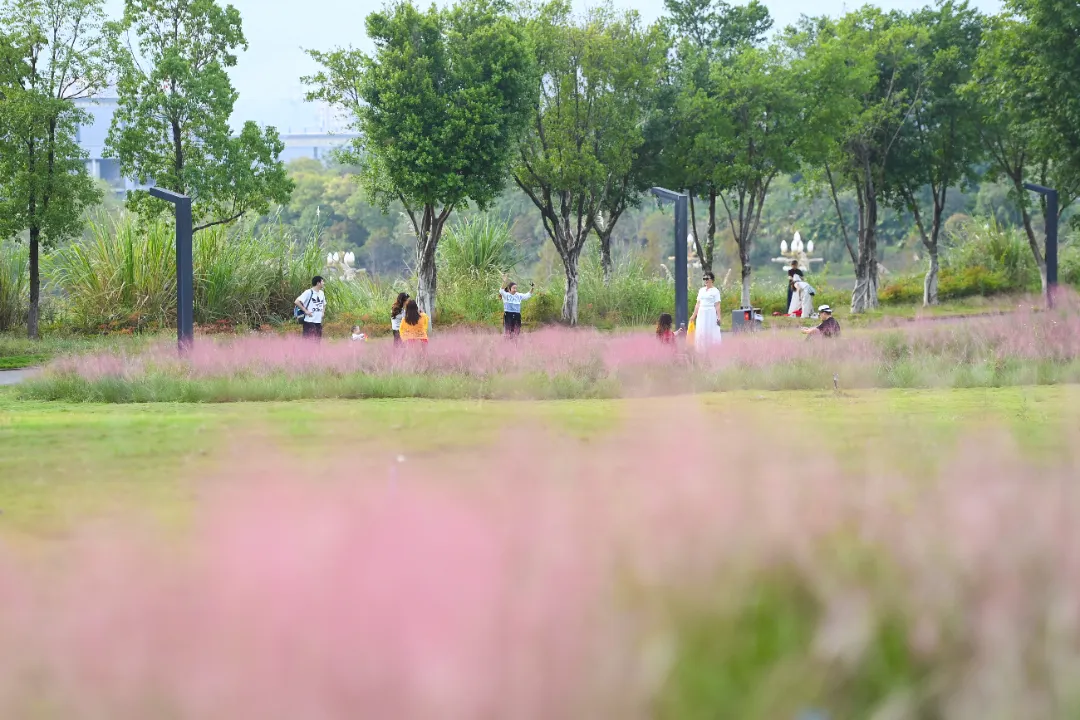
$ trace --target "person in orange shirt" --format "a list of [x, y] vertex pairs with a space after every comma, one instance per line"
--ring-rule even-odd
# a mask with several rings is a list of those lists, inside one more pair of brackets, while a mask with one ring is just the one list
[[421, 312], [415, 300], [410, 299], [405, 303], [404, 317], [400, 327], [400, 338], [406, 344], [418, 342], [425, 345], [428, 341], [429, 316], [425, 313]]

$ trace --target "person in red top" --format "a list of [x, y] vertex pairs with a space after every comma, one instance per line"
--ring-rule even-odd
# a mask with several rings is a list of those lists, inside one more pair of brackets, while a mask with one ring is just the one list
[[659, 317], [656, 329], [656, 335], [662, 344], [674, 344], [676, 336], [682, 333], [683, 329], [681, 328], [676, 331], [672, 331], [673, 319], [670, 314], [664, 313]]

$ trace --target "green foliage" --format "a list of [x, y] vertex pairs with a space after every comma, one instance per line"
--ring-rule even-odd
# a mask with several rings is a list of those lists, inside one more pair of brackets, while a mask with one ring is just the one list
[[357, 169], [349, 166], [328, 166], [317, 160], [305, 158], [291, 161], [286, 167], [294, 186], [290, 201], [275, 214], [273, 220], [289, 227], [294, 234], [305, 234], [318, 226], [321, 239], [328, 249], [336, 251], [354, 251], [360, 265], [371, 272], [399, 274], [406, 268], [405, 257], [411, 247], [410, 243], [402, 242], [403, 209], [399, 203], [392, 203], [386, 213], [369, 200], [357, 177]]
[[0, 7], [0, 26], [11, 29], [0, 51], [0, 96], [0, 240], [27, 232], [29, 237], [29, 300], [27, 326], [29, 337], [38, 337], [40, 282], [40, 245], [52, 245], [81, 233], [84, 209], [100, 201], [100, 193], [82, 163], [85, 155], [76, 142], [77, 126], [88, 117], [74, 106], [73, 100], [91, 97], [106, 87], [106, 70], [100, 45], [100, 31], [103, 18], [102, 0], [5, 0]]
[[529, 130], [520, 147], [520, 157], [513, 170], [516, 183], [528, 195], [542, 216], [544, 228], [563, 262], [566, 278], [562, 319], [572, 324], [578, 322], [578, 263], [582, 251], [604, 205], [613, 208], [610, 183], [628, 181], [633, 175], [634, 159], [646, 143], [644, 130], [668, 46], [659, 28], [643, 28], [636, 12], [616, 12], [609, 3], [594, 7], [583, 17], [573, 17], [569, 3], [557, 0], [535, 7], [522, 7], [540, 75], [539, 99], [533, 107]]
[[509, 226], [505, 221], [485, 215], [464, 219], [449, 227], [439, 249], [439, 268], [456, 279], [473, 278], [497, 282], [501, 276], [511, 272], [519, 263], [518, 252], [511, 235]]
[[[988, 176], [993, 179], [1005, 178], [1011, 186], [1010, 199], [1019, 209], [1031, 253], [1041, 273], [1045, 271], [1044, 248], [1033, 225], [1032, 196], [1024, 187], [1024, 183], [1031, 182], [1057, 189], [1062, 210], [1080, 195], [1080, 165], [1070, 165], [1068, 140], [1048, 117], [1046, 110], [1069, 100], [1060, 100], [1047, 93], [1052, 88], [1040, 55], [1046, 48], [1041, 31], [1020, 17], [1005, 13], [992, 21], [981, 46], [972, 82], [966, 89], [980, 105], [980, 130], [990, 161]], [[1047, 210], [1045, 196], [1039, 196], [1038, 207], [1045, 218]]]
[[[49, 258], [47, 273], [54, 284], [67, 298], [69, 317], [75, 326], [85, 330], [150, 329], [175, 325], [176, 306], [175, 271], [175, 238], [172, 224], [160, 219], [142, 225], [128, 218], [92, 222], [90, 239], [64, 248]], [[270, 226], [256, 232], [246, 224], [233, 229], [217, 226], [195, 236], [194, 259], [195, 322], [205, 324], [221, 321], [252, 325], [288, 317], [293, 300], [309, 285], [311, 277], [321, 269], [321, 250], [315, 243], [298, 241], [278, 227]]]
[[432, 6], [425, 12], [404, 1], [367, 17], [367, 32], [377, 48], [373, 57], [352, 49], [308, 52], [323, 70], [303, 80], [312, 88], [307, 97], [344, 107], [353, 117], [353, 127], [361, 134], [341, 159], [360, 166], [367, 195], [386, 209], [395, 200], [404, 204], [416, 235], [420, 306], [434, 317], [436, 285], [435, 254], [448, 215], [471, 202], [483, 208], [501, 191], [515, 141], [524, 128], [532, 102], [535, 72], [521, 29], [505, 14], [503, 5], [485, 0], [464, 0], [445, 10]]
[[24, 323], [27, 309], [27, 288], [29, 280], [29, 258], [28, 247], [8, 241], [0, 241], [0, 331], [9, 330]]
[[[272, 203], [285, 204], [293, 187], [279, 158], [283, 145], [274, 127], [259, 128], [253, 121], [245, 122], [237, 136], [233, 136], [229, 123], [237, 95], [227, 73], [236, 63], [236, 50], [247, 48], [238, 11], [231, 4], [222, 9], [215, 0], [126, 0], [123, 20], [109, 24], [109, 49], [118, 72], [117, 89], [119, 101], [106, 146], [119, 160], [123, 174], [192, 197], [196, 229], [234, 221], [249, 212], [264, 213]], [[150, 197], [144, 190], [130, 193], [128, 205], [142, 215], [158, 215], [168, 210], [167, 204]]]
[[896, 207], [913, 213], [923, 245], [928, 252], [929, 264], [923, 302], [928, 305], [938, 301], [937, 283], [939, 238], [945, 219], [948, 190], [971, 175], [974, 164], [982, 160], [983, 150], [978, 131], [978, 108], [970, 95], [960, 92], [971, 80], [981, 38], [984, 21], [977, 11], [951, 1], [915, 12], [910, 19], [915, 25], [927, 29], [926, 41], [918, 46], [918, 62], [906, 68], [900, 79], [913, 101], [910, 121], [903, 124], [889, 148], [889, 172], [885, 175], [886, 193]]
[[1062, 140], [1059, 159], [1070, 166], [1070, 174], [1080, 177], [1080, 41], [1080, 5], [1072, 0], [1009, 0], [1007, 7], [1022, 16], [1031, 29], [1024, 39], [1030, 53], [1026, 59], [1030, 64], [1027, 70], [1033, 82], [1027, 89], [1039, 92], [1038, 99], [1033, 98], [1031, 104], [1039, 108], [1039, 115], [1043, 116], [1052, 124]]
[[[970, 221], [956, 229], [952, 242], [953, 248], [946, 254], [944, 266], [940, 276], [939, 295], [942, 300], [954, 300], [980, 296], [987, 297], [1000, 294], [1037, 292], [1040, 288], [1039, 269], [1036, 265], [1023, 231], [1019, 228], [1004, 226], [991, 219], [986, 221]], [[889, 283], [882, 291], [882, 301], [887, 304], [909, 304], [921, 301], [923, 294], [923, 280], [921, 276], [909, 275]], [[1071, 253], [1062, 252], [1063, 265], [1067, 268]], [[1063, 272], [1062, 281], [1068, 282]]]

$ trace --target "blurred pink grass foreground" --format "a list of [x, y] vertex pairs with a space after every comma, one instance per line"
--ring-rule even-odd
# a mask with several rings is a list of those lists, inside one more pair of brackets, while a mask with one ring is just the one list
[[702, 356], [684, 346], [682, 353], [659, 343], [649, 331], [630, 334], [609, 334], [587, 329], [544, 328], [510, 343], [499, 335], [450, 330], [436, 334], [424, 352], [394, 348], [388, 341], [364, 343], [331, 340], [314, 347], [294, 336], [249, 336], [225, 340], [200, 339], [188, 357], [179, 359], [172, 344], [163, 344], [138, 354], [102, 353], [58, 359], [48, 368], [51, 375], [72, 374], [88, 380], [114, 377], [134, 381], [154, 371], [196, 379], [251, 375], [332, 373], [337, 375], [454, 374], [482, 378], [498, 375], [545, 374], [550, 376], [590, 374], [633, 378], [636, 372], [692, 367], [694, 374], [706, 375], [734, 368], [768, 369], [801, 361], [820, 367], [861, 366], [873, 368], [902, 357], [943, 359], [948, 362], [1023, 360], [1063, 362], [1080, 357], [1080, 305], [1075, 294], [1062, 294], [1057, 309], [1049, 313], [1022, 309], [1010, 315], [936, 322], [924, 319], [880, 332], [850, 332], [841, 340], [808, 339], [791, 329], [747, 336], [727, 333], [721, 346]]
[[[758, 698], [740, 718], [787, 718], [806, 703], [829, 707], [874, 649], [876, 627], [901, 617], [906, 646], [927, 671], [917, 688], [904, 676], [873, 689], [858, 719], [889, 706], [909, 709], [899, 716], [975, 719], [1065, 717], [1077, 697], [1080, 654], [1080, 442], [1056, 465], [1031, 466], [1005, 439], [967, 443], [936, 478], [906, 479], [886, 466], [858, 476], [843, 472], [827, 452], [761, 451], [747, 423], [723, 424], [694, 406], [672, 403], [669, 410], [585, 444], [522, 427], [493, 449], [395, 461], [393, 454], [334, 457], [319, 465], [328, 480], [312, 479], [312, 470], [266, 452], [233, 458], [208, 484], [192, 527], [178, 539], [116, 522], [88, 529], [57, 545], [46, 563], [7, 553], [0, 566], [0, 717], [238, 719], [653, 718], [680, 664], [680, 614], [735, 612], [769, 572], [785, 572], [818, 603], [814, 637], [742, 682], [737, 698]], [[697, 706], [695, 716], [721, 717], [731, 708]], [[822, 679], [811, 685], [776, 686], [785, 677]]]

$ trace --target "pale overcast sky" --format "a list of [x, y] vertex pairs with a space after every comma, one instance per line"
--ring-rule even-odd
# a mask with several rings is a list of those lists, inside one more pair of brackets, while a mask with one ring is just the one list
[[[232, 77], [239, 94], [233, 121], [255, 120], [260, 123], [276, 125], [282, 133], [319, 129], [320, 112], [303, 101], [303, 88], [298, 78], [314, 71], [315, 66], [304, 52], [305, 48], [323, 49], [351, 45], [366, 49], [371, 47], [364, 30], [364, 19], [368, 13], [382, 7], [382, 0], [230, 0], [242, 16], [249, 49], [240, 56]], [[863, 3], [840, 0], [765, 0], [777, 27], [792, 24], [801, 14], [838, 15]], [[647, 21], [654, 21], [663, 11], [663, 0], [614, 0], [617, 6], [637, 9]], [[911, 10], [929, 4], [933, 0], [878, 0], [875, 4], [887, 9]], [[972, 5], [986, 12], [997, 12], [1001, 6], [1000, 0], [972, 0]], [[109, 14], [116, 17], [122, 13], [123, 0], [105, 0]]]

